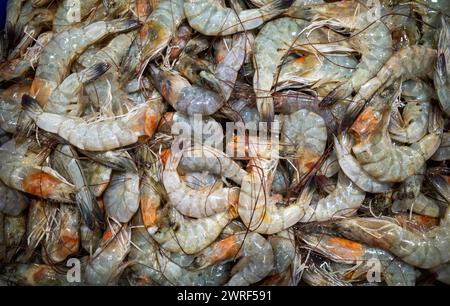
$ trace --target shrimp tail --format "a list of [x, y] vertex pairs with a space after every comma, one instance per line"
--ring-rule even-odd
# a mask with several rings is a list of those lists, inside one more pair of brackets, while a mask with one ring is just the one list
[[284, 11], [290, 7], [294, 1], [292, 0], [276, 0], [272, 2], [261, 8], [262, 10], [267, 11], [267, 13], [266, 18], [271, 19], [277, 16]]
[[139, 20], [135, 20], [126, 18], [121, 18], [123, 19], [119, 19], [112, 21], [107, 25], [112, 28], [113, 32], [117, 33], [128, 32], [128, 31], [136, 29], [142, 26], [142, 24]]
[[349, 105], [339, 127], [339, 131], [341, 132], [345, 131], [351, 126], [362, 110], [366, 104], [366, 101], [362, 100], [358, 100], [360, 101], [354, 102], [352, 101]]
[[25, 113], [28, 116], [34, 120], [36, 120], [38, 115], [44, 112], [42, 108], [39, 104], [37, 100], [26, 94], [24, 94], [22, 98], [22, 106]]
[[[351, 94], [352, 89], [349, 83], [342, 83], [336, 87], [326, 96], [325, 96], [319, 104], [320, 107], [329, 107], [335, 104], [339, 100], [341, 96], [348, 96], [346, 93]], [[342, 94], [342, 92], [345, 92], [345, 94]]]
[[94, 195], [88, 187], [82, 187], [76, 194], [76, 202], [79, 208], [80, 212], [82, 218], [86, 224], [91, 230], [95, 230], [95, 223], [100, 227], [98, 228], [104, 229], [105, 224], [104, 219], [102, 212], [99, 207]]
[[95, 64], [84, 70], [81, 77], [82, 77], [82, 83], [86, 83], [94, 81], [100, 77], [110, 69], [111, 65], [108, 63], [104, 62], [100, 62]]

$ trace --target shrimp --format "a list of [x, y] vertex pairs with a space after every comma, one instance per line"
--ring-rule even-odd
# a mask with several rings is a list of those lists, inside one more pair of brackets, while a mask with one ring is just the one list
[[150, 65], [149, 68], [152, 82], [154, 86], [167, 102], [176, 110], [184, 113], [190, 115], [196, 114], [209, 115], [213, 114], [223, 106], [224, 100], [220, 95], [214, 92], [196, 85], [192, 85], [184, 78], [175, 71], [167, 71], [159, 70], [155, 65]]
[[170, 50], [169, 54], [169, 58], [170, 60], [174, 60], [178, 58], [183, 51], [187, 44], [189, 42], [193, 35], [193, 33], [192, 29], [189, 25], [185, 24], [181, 24], [176, 31], [173, 38], [172, 39], [169, 44], [168, 49], [169, 50]]
[[450, 96], [450, 42], [449, 44], [450, 36], [450, 27], [447, 23], [445, 18], [443, 16], [442, 21], [442, 28], [439, 36], [438, 49], [438, 53], [437, 57], [436, 68], [434, 72], [434, 83], [436, 90], [438, 98], [439, 103], [443, 111], [450, 117], [450, 106], [449, 102]]
[[[363, 202], [366, 194], [341, 171], [338, 175], [338, 181], [335, 188], [328, 196], [310, 204], [309, 208], [299, 221], [301, 222], [322, 221], [326, 221], [338, 217], [351, 215], [355, 213], [359, 208]], [[311, 192], [308, 187], [303, 190], [304, 193]]]
[[[368, 218], [349, 218], [342, 220], [336, 221], [333, 225], [339, 233], [350, 239], [362, 242], [375, 247], [379, 247], [388, 251], [401, 259], [408, 264], [421, 268], [427, 269], [435, 267], [447, 262], [450, 260], [450, 252], [448, 252], [450, 243], [449, 227], [450, 213], [450, 206], [448, 206], [444, 216], [440, 221], [440, 225], [424, 233], [403, 228], [390, 220], [386, 219]], [[448, 189], [448, 183], [445, 178], [438, 176], [433, 176], [432, 181], [434, 184], [446, 190], [446, 200], [450, 199]]]
[[179, 149], [182, 139], [177, 139], [173, 145], [162, 175], [162, 179], [166, 191], [172, 205], [181, 213], [186, 216], [197, 218], [201, 218], [225, 211], [237, 204], [239, 196], [239, 188], [232, 187], [230, 188], [223, 187], [221, 182], [216, 182], [213, 187], [209, 187], [199, 190], [195, 190], [187, 187], [178, 174], [177, 169], [183, 154], [186, 149]]
[[78, 156], [75, 150], [69, 145], [58, 145], [53, 154], [51, 161], [53, 168], [58, 171], [69, 181], [74, 184], [76, 190], [75, 199], [82, 218], [88, 227], [92, 229], [96, 226], [103, 227], [104, 223], [103, 216], [95, 197], [90, 187], [89, 186]]
[[17, 216], [27, 208], [28, 206], [29, 199], [26, 198], [24, 194], [10, 188], [5, 185], [0, 181], [0, 193], [2, 196], [0, 199], [0, 213], [11, 216]]
[[430, 100], [434, 95], [432, 88], [424, 83], [411, 80], [402, 84], [402, 96], [407, 98], [407, 105], [403, 108], [402, 115], [394, 105], [394, 111], [391, 117], [389, 127], [389, 132], [392, 139], [404, 143], [414, 143], [420, 140], [427, 132], [429, 114], [431, 110]]
[[171, 214], [170, 227], [162, 228], [152, 236], [155, 241], [159, 243], [162, 249], [172, 252], [188, 254], [194, 254], [199, 252], [211, 244], [220, 234], [225, 226], [238, 215], [233, 209], [207, 217], [199, 219], [188, 219], [176, 211], [176, 209], [172, 209]]
[[274, 254], [274, 268], [271, 274], [275, 275], [279, 274], [288, 270], [292, 263], [294, 259], [296, 253], [295, 242], [295, 238], [292, 231], [286, 230], [274, 235], [269, 236], [268, 239], [272, 247]]
[[407, 210], [411, 210], [415, 213], [420, 214], [425, 216], [436, 217], [440, 217], [440, 207], [439, 203], [432, 198], [427, 196], [422, 193], [420, 193], [411, 199], [398, 199], [394, 201], [391, 210], [394, 212], [399, 212]]
[[239, 262], [232, 268], [231, 277], [226, 284], [229, 286], [241, 286], [253, 284], [261, 280], [269, 274], [274, 268], [274, 253], [271, 244], [263, 237], [257, 233], [240, 233], [228, 237], [213, 244], [204, 250], [196, 256], [195, 261], [196, 266], [203, 268], [219, 262], [233, 260], [237, 258], [241, 258]]
[[29, 93], [30, 86], [30, 82], [21, 82], [11, 86], [6, 89], [2, 90], [0, 94], [0, 111], [0, 127], [7, 132], [14, 134], [16, 134], [18, 130], [19, 126], [19, 120], [21, 112], [20, 102], [23, 95]]
[[367, 102], [371, 99], [376, 92], [380, 92], [387, 88], [400, 79], [400, 81], [416, 78], [423, 78], [431, 73], [436, 61], [436, 50], [420, 46], [411, 46], [400, 50], [393, 54], [379, 70], [374, 77], [368, 80], [362, 85], [348, 106], [342, 124], [342, 129], [346, 129], [353, 121]]
[[103, 193], [107, 187], [111, 179], [112, 169], [101, 164], [90, 160], [84, 160], [80, 159], [79, 161], [83, 172], [84, 172], [88, 185], [92, 191], [95, 197], [100, 197]]
[[157, 104], [148, 105], [144, 104], [137, 106], [125, 115], [117, 118], [112, 118], [102, 119], [89, 123], [81, 118], [44, 112], [37, 102], [32, 97], [24, 95], [22, 102], [22, 106], [26, 114], [31, 117], [38, 127], [48, 132], [56, 134], [74, 146], [82, 150], [97, 151], [105, 151], [114, 149], [136, 143], [141, 136], [146, 136], [151, 137], [156, 129], [162, 114], [161, 105]]
[[161, 0], [148, 17], [122, 62], [121, 79], [121, 83], [127, 83], [146, 68], [141, 66], [141, 62], [147, 62], [152, 59], [169, 44], [169, 42], [174, 35], [177, 28], [184, 19], [183, 0]]
[[123, 261], [130, 251], [131, 245], [131, 229], [127, 224], [121, 225], [115, 223], [109, 223], [108, 228], [103, 235], [101, 243], [95, 252], [91, 257], [85, 269], [84, 276], [87, 284], [92, 285], [108, 285], [116, 283], [125, 266], [123, 265]]
[[326, 235], [308, 234], [302, 236], [302, 240], [307, 244], [307, 246], [316, 252], [336, 262], [355, 265], [355, 267], [343, 276], [350, 281], [357, 278], [361, 275], [366, 276], [368, 271], [372, 266], [371, 261], [376, 260], [381, 266], [385, 282], [390, 286], [415, 286], [416, 275], [415, 268], [395, 258], [394, 256], [382, 249], [374, 248], [349, 240], [342, 238]]
[[296, 168], [299, 178], [302, 178], [310, 173], [319, 161], [325, 149], [327, 140], [327, 129], [324, 121], [322, 117], [315, 113], [305, 109], [301, 109], [291, 114], [283, 116], [283, 124], [282, 128], [281, 141], [286, 147], [283, 151], [286, 156], [293, 156]]
[[103, 196], [104, 205], [108, 216], [122, 223], [128, 223], [139, 208], [139, 177], [138, 173], [132, 172], [113, 172], [110, 183]]
[[258, 27], [268, 20], [272, 19], [281, 14], [292, 4], [292, 0], [276, 0], [258, 9], [250, 9], [237, 12], [230, 8], [223, 7], [218, 0], [213, 0], [202, 1], [198, 0], [187, 0], [184, 4], [185, 14], [190, 26], [197, 31], [205, 35], [212, 36], [220, 35], [223, 36], [254, 29]]
[[111, 34], [115, 34], [131, 30], [141, 26], [138, 21], [126, 19], [118, 19], [110, 21], [99, 21], [82, 28], [75, 28], [64, 31], [56, 35], [44, 48], [41, 54], [31, 90], [31, 94], [36, 97], [42, 107], [46, 105], [49, 96], [68, 74], [70, 66], [74, 59], [87, 49], [91, 45]]
[[46, 262], [52, 263], [53, 262], [58, 263], [64, 261], [67, 257], [78, 253], [80, 244], [80, 237], [79, 233], [80, 225], [80, 214], [78, 210], [71, 205], [61, 204], [56, 217], [56, 226], [49, 231], [49, 237], [43, 242], [43, 256]]
[[0, 147], [0, 157], [3, 161], [0, 167], [0, 178], [4, 184], [12, 188], [37, 196], [62, 202], [69, 203], [73, 203], [73, 196], [76, 192], [74, 186], [66, 181], [61, 175], [51, 168], [46, 166], [40, 166], [36, 164], [35, 156], [31, 155], [27, 157], [21, 152], [26, 144], [19, 146], [14, 139]]
[[158, 249], [158, 245], [152, 240], [150, 236], [144, 228], [138, 226], [143, 224], [139, 218], [141, 214], [137, 214], [133, 222], [134, 227], [132, 230], [132, 240], [134, 247], [130, 250], [129, 259], [135, 263], [130, 268], [132, 272], [133, 278], [138, 279], [140, 283], [146, 284], [155, 282], [161, 285], [217, 285], [222, 285], [229, 277], [228, 264], [216, 264], [201, 270], [190, 271], [189, 267], [184, 267], [175, 261], [173, 256]]
[[81, 93], [83, 88], [83, 85], [96, 79], [106, 72], [111, 67], [106, 63], [100, 63], [92, 66], [77, 73], [70, 74], [57, 88], [56, 87], [49, 97], [47, 102], [44, 107], [44, 111], [47, 112], [59, 114], [66, 114], [75, 116], [79, 116], [82, 112], [82, 106], [79, 102]]
[[253, 61], [255, 69], [255, 73], [253, 79], [253, 85], [255, 93], [257, 97], [257, 107], [262, 120], [267, 121], [272, 121], [274, 113], [273, 98], [269, 95], [276, 79], [276, 74], [283, 59], [287, 52], [292, 51], [306, 52], [314, 54], [318, 53], [325, 54], [335, 54], [354, 51], [346, 44], [328, 43], [332, 39], [336, 39], [342, 36], [320, 29], [314, 31], [309, 35], [304, 31], [309, 23], [302, 20], [285, 17], [273, 20], [265, 24], [258, 34], [255, 41], [254, 56]]
[[409, 176], [416, 174], [428, 159], [432, 156], [439, 146], [442, 130], [443, 121], [438, 109], [434, 108], [435, 111], [429, 127], [429, 133], [419, 141], [409, 146], [398, 146], [393, 143], [387, 132], [389, 122], [392, 99], [397, 96], [394, 89], [391, 88], [373, 99], [370, 106], [366, 107], [357, 119], [351, 128], [357, 140], [352, 150], [356, 158], [360, 163], [362, 168], [370, 175], [381, 182], [386, 182], [390, 183], [401, 182]]
[[358, 91], [362, 85], [372, 78], [392, 55], [392, 41], [391, 34], [389, 30], [381, 19], [373, 20], [373, 15], [370, 11], [372, 2], [368, 2], [364, 7], [358, 1], [344, 1], [338, 2], [314, 5], [306, 7], [300, 7], [300, 12], [295, 11], [288, 15], [299, 17], [295, 13], [305, 14], [307, 19], [315, 20], [310, 27], [314, 27], [327, 25], [333, 28], [341, 29], [344, 28], [352, 35], [349, 41], [352, 46], [361, 54], [361, 59], [349, 79], [337, 87], [331, 92], [321, 101], [321, 105], [327, 105], [334, 104], [335, 101], [347, 98], [354, 91]]

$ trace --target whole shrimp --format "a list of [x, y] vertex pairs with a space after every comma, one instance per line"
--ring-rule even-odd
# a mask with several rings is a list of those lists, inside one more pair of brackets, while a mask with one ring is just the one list
[[273, 86], [276, 79], [276, 73], [280, 68], [280, 64], [287, 53], [296, 51], [312, 53], [331, 54], [335, 54], [354, 51], [348, 44], [328, 43], [334, 39], [342, 38], [340, 35], [320, 29], [314, 31], [309, 35], [304, 29], [310, 24], [303, 20], [284, 17], [269, 22], [265, 24], [256, 37], [254, 49], [254, 57], [253, 61], [255, 69], [255, 73], [253, 79], [253, 85], [255, 93], [257, 97], [257, 105], [262, 121], [272, 121], [274, 114], [273, 98], [270, 95]]
[[109, 223], [108, 228], [103, 235], [102, 241], [97, 249], [90, 259], [85, 269], [84, 276], [87, 284], [94, 285], [108, 285], [116, 283], [125, 266], [123, 264], [124, 259], [128, 254], [131, 247], [130, 243], [131, 239], [131, 230], [128, 225], [125, 224]]
[[122, 223], [128, 223], [139, 208], [139, 174], [136, 172], [113, 172], [110, 183], [103, 196], [104, 205], [108, 216]]
[[167, 71], [158, 69], [155, 65], [150, 65], [149, 68], [152, 82], [154, 86], [167, 102], [169, 102], [176, 110], [184, 113], [190, 115], [196, 114], [209, 115], [213, 114], [223, 106], [224, 100], [220, 95], [210, 90], [195, 85], [191, 85], [188, 80], [184, 78], [175, 71]]
[[450, 114], [450, 106], [449, 102], [450, 96], [450, 42], [449, 44], [450, 36], [450, 27], [447, 23], [445, 18], [443, 16], [442, 21], [442, 28], [439, 36], [438, 49], [436, 68], [434, 74], [434, 83], [439, 103], [443, 111], [449, 116]]
[[225, 226], [233, 219], [237, 216], [237, 212], [232, 210], [223, 212], [211, 216], [198, 219], [189, 219], [178, 213], [176, 209], [172, 209], [169, 216], [170, 220], [170, 227], [161, 228], [154, 234], [152, 236], [155, 241], [159, 243], [162, 249], [172, 252], [187, 254], [194, 254], [199, 252], [211, 244], [220, 234]]
[[104, 226], [103, 216], [92, 190], [89, 186], [77, 153], [70, 145], [58, 145], [54, 151], [51, 162], [54, 169], [58, 171], [69, 181], [74, 184], [76, 190], [75, 199], [82, 218], [89, 228], [93, 229], [96, 225], [100, 227]]
[[381, 266], [385, 282], [390, 286], [411, 286], [415, 285], [416, 275], [414, 267], [407, 264], [402, 261], [397, 259], [391, 254], [382, 249], [374, 248], [346, 239], [332, 236], [319, 234], [307, 234], [302, 236], [302, 240], [314, 251], [336, 262], [355, 265], [355, 267], [346, 273], [343, 278], [349, 281], [358, 279], [359, 276], [366, 275], [371, 266], [370, 262], [376, 260]]
[[434, 114], [429, 127], [429, 133], [420, 140], [410, 146], [400, 146], [394, 145], [387, 132], [389, 122], [392, 99], [397, 96], [396, 90], [392, 88], [384, 92], [380, 95], [375, 97], [369, 106], [365, 108], [351, 128], [357, 140], [352, 150], [364, 170], [370, 175], [379, 181], [388, 183], [401, 182], [409, 176], [416, 174], [428, 159], [432, 156], [439, 146], [443, 126], [442, 118], [437, 107], [434, 108]]
[[40, 166], [36, 161], [36, 156], [32, 154], [25, 156], [29, 144], [17, 144], [14, 138], [0, 147], [0, 156], [2, 160], [0, 167], [0, 179], [8, 186], [12, 188], [44, 198], [50, 199], [62, 202], [73, 203], [73, 197], [76, 191], [74, 186], [66, 181], [61, 175], [51, 168], [47, 166]]
[[42, 253], [46, 262], [53, 263], [51, 262], [58, 263], [64, 261], [67, 257], [78, 253], [80, 245], [80, 237], [79, 233], [80, 225], [80, 214], [76, 207], [65, 204], [61, 204], [58, 211], [56, 218], [57, 219], [55, 227], [49, 231], [49, 237], [44, 240]]
[[400, 50], [393, 54], [379, 70], [374, 77], [370, 79], [361, 86], [353, 99], [347, 107], [346, 114], [343, 120], [341, 129], [345, 129], [351, 125], [354, 119], [359, 113], [366, 103], [373, 97], [376, 92], [380, 92], [390, 86], [396, 81], [400, 79], [402, 81], [417, 78], [423, 78], [431, 73], [436, 61], [436, 50], [421, 46], [415, 45]]
[[183, 151], [187, 148], [179, 148], [182, 143], [182, 139], [177, 139], [172, 146], [171, 152], [166, 163], [162, 178], [165, 189], [172, 205], [180, 212], [184, 215], [189, 217], [200, 218], [222, 212], [237, 204], [239, 196], [239, 188], [233, 187], [229, 188], [223, 187], [221, 182], [216, 182], [213, 187], [209, 187], [199, 190], [195, 190], [187, 187], [185, 181], [184, 183], [177, 171], [177, 168], [183, 155]]
[[184, 8], [187, 20], [192, 28], [205, 35], [213, 36], [220, 35], [224, 36], [257, 28], [265, 22], [281, 14], [292, 4], [292, 0], [276, 0], [260, 8], [244, 10], [237, 12], [231, 8], [224, 7], [219, 1], [215, 0], [199, 1], [201, 0], [187, 0], [184, 4]]
[[261, 280], [269, 274], [274, 269], [274, 255], [271, 244], [262, 236], [257, 233], [240, 233], [228, 237], [213, 244], [204, 250], [196, 256], [195, 261], [196, 266], [203, 268], [221, 262], [232, 260], [237, 258], [241, 258], [239, 262], [231, 269], [231, 277], [226, 284], [229, 286], [240, 286], [253, 284]]
[[122, 62], [121, 77], [121, 83], [127, 83], [145, 69], [145, 63], [142, 68], [142, 64], [152, 59], [167, 46], [170, 40], [173, 36], [177, 28], [184, 19], [183, 0], [163, 0], [158, 2], [152, 12], [144, 22], [144, 24]]
[[403, 83], [401, 88], [403, 96], [407, 102], [401, 114], [394, 104], [393, 108], [394, 110], [391, 116], [389, 127], [389, 132], [392, 139], [404, 143], [414, 143], [420, 140], [427, 133], [428, 127], [428, 119], [431, 109], [430, 102], [434, 95], [434, 93], [431, 87], [422, 82], [410, 80]]
[[32, 87], [31, 94], [36, 97], [40, 104], [44, 107], [47, 102], [48, 98], [54, 90], [63, 80], [68, 74], [70, 66], [74, 59], [87, 49], [91, 45], [111, 34], [115, 34], [131, 30], [141, 26], [138, 21], [126, 19], [117, 19], [110, 21], [102, 21], [96, 22], [82, 28], [75, 28], [64, 31], [56, 35], [44, 48], [41, 54]]
[[105, 151], [114, 149], [136, 143], [141, 136], [152, 136], [162, 115], [161, 104], [157, 103], [150, 105], [144, 104], [140, 105], [129, 111], [126, 115], [115, 118], [109, 118], [97, 120], [89, 123], [82, 119], [82, 118], [44, 112], [37, 102], [37, 101], [30, 97], [25, 95], [22, 100], [22, 105], [26, 114], [31, 117], [38, 127], [48, 132], [56, 134], [74, 146], [82, 150], [97, 151]]
[[352, 35], [349, 41], [352, 46], [362, 55], [359, 63], [349, 79], [337, 87], [331, 92], [321, 101], [321, 105], [328, 105], [333, 104], [336, 100], [340, 100], [346, 98], [354, 91], [358, 91], [360, 87], [373, 77], [391, 56], [392, 52], [392, 38], [389, 30], [380, 18], [373, 20], [374, 16], [368, 11], [372, 8], [373, 3], [368, 1], [365, 6], [361, 5], [358, 1], [342, 1], [308, 6], [304, 7], [300, 6], [299, 11], [295, 10], [287, 14], [296, 17], [303, 17], [314, 21], [311, 27], [322, 26], [326, 25], [340, 29], [344, 28]]
[[301, 109], [291, 114], [283, 116], [283, 124], [282, 128], [281, 141], [286, 147], [283, 151], [288, 157], [293, 156], [298, 177], [302, 178], [310, 173], [319, 161], [325, 149], [327, 140], [327, 130], [323, 118], [319, 115], [306, 109]]
[[[424, 233], [403, 228], [391, 220], [379, 218], [348, 218], [343, 220], [337, 221], [334, 225], [338, 232], [349, 239], [360, 241], [369, 245], [382, 248], [388, 251], [410, 265], [426, 269], [436, 267], [450, 260], [450, 254], [449, 250], [450, 244], [449, 226], [450, 214], [450, 206], [448, 206], [444, 216], [440, 221], [440, 225]], [[445, 178], [438, 175], [432, 177], [432, 182], [444, 192], [447, 202], [450, 198], [448, 183]]]

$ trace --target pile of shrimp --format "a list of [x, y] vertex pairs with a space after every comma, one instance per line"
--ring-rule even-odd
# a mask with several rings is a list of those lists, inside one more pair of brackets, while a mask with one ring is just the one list
[[157, 0], [8, 0], [6, 23], [0, 34], [0, 285], [200, 285], [205, 286], [286, 285], [336, 286], [450, 284], [450, 138], [450, 0]]

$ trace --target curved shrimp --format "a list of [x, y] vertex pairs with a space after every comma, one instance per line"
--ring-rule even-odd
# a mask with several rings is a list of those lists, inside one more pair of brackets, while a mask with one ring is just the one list
[[305, 29], [310, 24], [304, 20], [289, 18], [286, 17], [273, 20], [264, 25], [256, 37], [253, 63], [254, 61], [255, 73], [253, 79], [253, 85], [255, 93], [257, 97], [257, 106], [262, 120], [267, 121], [272, 121], [274, 114], [273, 99], [270, 94], [276, 78], [276, 73], [279, 69], [280, 63], [288, 51], [304, 51], [314, 54], [318, 53], [325, 54], [351, 52], [354, 50], [344, 43], [339, 44], [333, 43], [329, 43], [330, 40], [337, 39], [338, 34], [334, 34], [321, 29], [313, 31], [309, 36]]
[[336, 262], [356, 265], [356, 267], [343, 276], [349, 280], [357, 279], [360, 275], [366, 275], [371, 266], [368, 262], [375, 260], [381, 265], [382, 272], [385, 282], [390, 286], [415, 286], [416, 275], [415, 268], [395, 258], [394, 256], [382, 249], [374, 248], [346, 239], [332, 236], [319, 234], [308, 234], [302, 236], [302, 240], [314, 251]]
[[420, 46], [415, 45], [400, 50], [393, 54], [379, 70], [374, 77], [366, 81], [359, 89], [348, 106], [342, 124], [342, 130], [351, 125], [354, 119], [359, 113], [364, 106], [373, 96], [376, 92], [380, 92], [390, 86], [396, 81], [400, 81], [425, 77], [431, 73], [436, 61], [436, 50]]
[[220, 35], [224, 36], [254, 29], [263, 24], [267, 21], [281, 14], [292, 4], [293, 0], [276, 0], [258, 9], [250, 9], [237, 12], [230, 8], [223, 7], [218, 0], [209, 0], [205, 1], [197, 0], [188, 0], [184, 2], [184, 8], [187, 20], [192, 28], [205, 35], [214, 36]]
[[152, 59], [168, 45], [176, 30], [184, 19], [183, 0], [161, 0], [157, 5], [145, 21], [136, 38], [122, 62], [121, 77], [121, 82], [126, 84], [128, 82], [145, 69], [145, 63], [143, 68], [140, 63], [147, 62]]
[[54, 90], [68, 74], [70, 66], [74, 59], [87, 49], [91, 45], [111, 34], [115, 34], [131, 30], [139, 27], [140, 23], [138, 21], [126, 19], [118, 19], [110, 21], [99, 21], [82, 28], [74, 28], [57, 34], [44, 48], [41, 54], [31, 90], [31, 94], [36, 97], [41, 106], [45, 106], [49, 97]]
[[154, 86], [163, 97], [168, 102], [178, 111], [191, 115], [196, 114], [209, 115], [213, 114], [223, 106], [224, 100], [220, 95], [214, 92], [196, 85], [192, 85], [184, 78], [175, 71], [167, 71], [159, 69], [153, 65], [150, 65], [149, 68], [152, 82]]
[[79, 102], [81, 93], [84, 85], [95, 80], [107, 71], [111, 67], [106, 63], [98, 63], [77, 73], [73, 73], [66, 78], [62, 82], [58, 87], [56, 87], [49, 97], [47, 102], [44, 107], [44, 111], [47, 112], [59, 114], [66, 114], [74, 116], [79, 116], [83, 111], [81, 103]]
[[37, 101], [30, 97], [25, 95], [22, 100], [22, 105], [26, 114], [31, 117], [38, 127], [48, 132], [56, 134], [74, 146], [82, 150], [97, 151], [105, 151], [114, 149], [136, 143], [142, 135], [151, 137], [156, 129], [162, 114], [161, 104], [157, 103], [150, 105], [144, 104], [140, 105], [129, 111], [126, 115], [116, 118], [107, 118], [103, 120], [97, 120], [89, 123], [82, 119], [82, 118], [44, 112], [37, 102]]
[[104, 223], [103, 216], [92, 190], [89, 186], [78, 156], [78, 155], [72, 147], [68, 145], [58, 145], [54, 151], [51, 159], [51, 163], [54, 169], [58, 171], [69, 181], [74, 184], [76, 191], [75, 198], [83, 220], [89, 228], [93, 229], [95, 225], [103, 227]]
[[220, 234], [225, 226], [238, 215], [233, 209], [207, 217], [199, 219], [189, 219], [183, 216], [174, 209], [172, 209], [171, 216], [170, 227], [166, 228], [162, 228], [152, 236], [162, 249], [172, 252], [188, 254], [194, 254], [199, 252], [211, 244]]
[[450, 42], [449, 44], [450, 36], [450, 27], [446, 22], [445, 18], [442, 18], [442, 28], [439, 36], [437, 60], [436, 67], [434, 74], [434, 83], [439, 103], [443, 111], [450, 117], [450, 105], [448, 101], [450, 100]]
[[171, 153], [166, 163], [162, 178], [165, 189], [172, 205], [180, 212], [186, 216], [197, 218], [201, 218], [225, 211], [237, 204], [239, 196], [239, 188], [234, 187], [230, 188], [223, 187], [221, 182], [216, 182], [213, 187], [209, 187], [199, 190], [195, 190], [187, 187], [178, 174], [177, 169], [183, 154], [183, 149], [176, 148], [182, 143], [179, 139], [172, 145]]
[[94, 285], [108, 285], [116, 283], [124, 268], [123, 261], [130, 251], [131, 245], [131, 228], [127, 225], [119, 225], [116, 223], [110, 223], [109, 227], [103, 235], [101, 243], [95, 252], [91, 257], [85, 269], [84, 276], [87, 284]]
[[[392, 52], [392, 41], [391, 34], [389, 30], [381, 19], [374, 20], [373, 14], [369, 11], [372, 7], [373, 3], [369, 2], [364, 6], [356, 1], [343, 1], [339, 2], [321, 4], [304, 7], [300, 7], [298, 12], [295, 10], [289, 15], [313, 20], [311, 27], [324, 26], [326, 25], [340, 29], [344, 28], [352, 35], [349, 42], [361, 55], [360, 61], [351, 75], [350, 79], [339, 85], [322, 100], [321, 105], [327, 105], [334, 104], [335, 101], [343, 99], [349, 96], [354, 91], [358, 91], [360, 87], [373, 77], [391, 56]], [[295, 16], [299, 13], [306, 16]]]
[[110, 183], [103, 195], [103, 199], [107, 215], [117, 221], [124, 223], [129, 222], [139, 207], [139, 174], [135, 172], [113, 172]]
[[[372, 246], [383, 248], [404, 261], [409, 264], [417, 267], [426, 269], [435, 267], [447, 262], [450, 260], [450, 254], [449, 250], [450, 242], [449, 228], [450, 222], [450, 206], [448, 206], [444, 216], [440, 221], [440, 225], [424, 233], [403, 228], [390, 220], [386, 219], [368, 218], [348, 218], [343, 220], [337, 221], [334, 225], [338, 232], [347, 238], [365, 243]], [[433, 179], [434, 184], [445, 189], [446, 200], [450, 199], [450, 194], [447, 179], [436, 175]]]
[[56, 217], [56, 226], [49, 231], [49, 236], [44, 240], [43, 247], [43, 251], [42, 251], [44, 260], [49, 263], [58, 263], [63, 261], [68, 257], [77, 253], [78, 253], [80, 245], [80, 237], [79, 233], [80, 225], [80, 214], [76, 207], [69, 205], [61, 204]]
[[283, 151], [288, 157], [293, 156], [296, 168], [299, 178], [302, 178], [310, 173], [319, 161], [325, 149], [327, 140], [327, 129], [324, 120], [320, 115], [305, 109], [301, 109], [289, 115], [283, 116], [283, 123], [282, 127], [281, 142], [287, 147]]
[[241, 258], [239, 262], [232, 268], [231, 277], [226, 284], [229, 286], [239, 286], [250, 285], [261, 280], [269, 274], [274, 269], [274, 253], [271, 244], [262, 236], [257, 233], [241, 233], [230, 236], [211, 245], [196, 256], [195, 261], [196, 266], [203, 268], [217, 263]]
[[431, 108], [430, 102], [434, 95], [434, 93], [431, 87], [422, 82], [410, 80], [402, 84], [402, 96], [406, 99], [407, 103], [403, 110], [401, 115], [394, 105], [394, 111], [391, 116], [389, 127], [389, 132], [392, 139], [404, 143], [414, 143], [420, 140], [427, 133], [428, 123], [428, 119]]
[[434, 108], [435, 112], [430, 124], [429, 133], [419, 141], [409, 146], [398, 146], [393, 143], [387, 132], [390, 116], [391, 105], [392, 98], [398, 95], [391, 89], [376, 97], [369, 106], [364, 109], [351, 128], [357, 140], [352, 150], [356, 158], [360, 163], [362, 168], [370, 175], [379, 181], [391, 183], [400, 182], [408, 177], [417, 173], [428, 159], [432, 156], [439, 146], [442, 130], [443, 121], [438, 109]]

